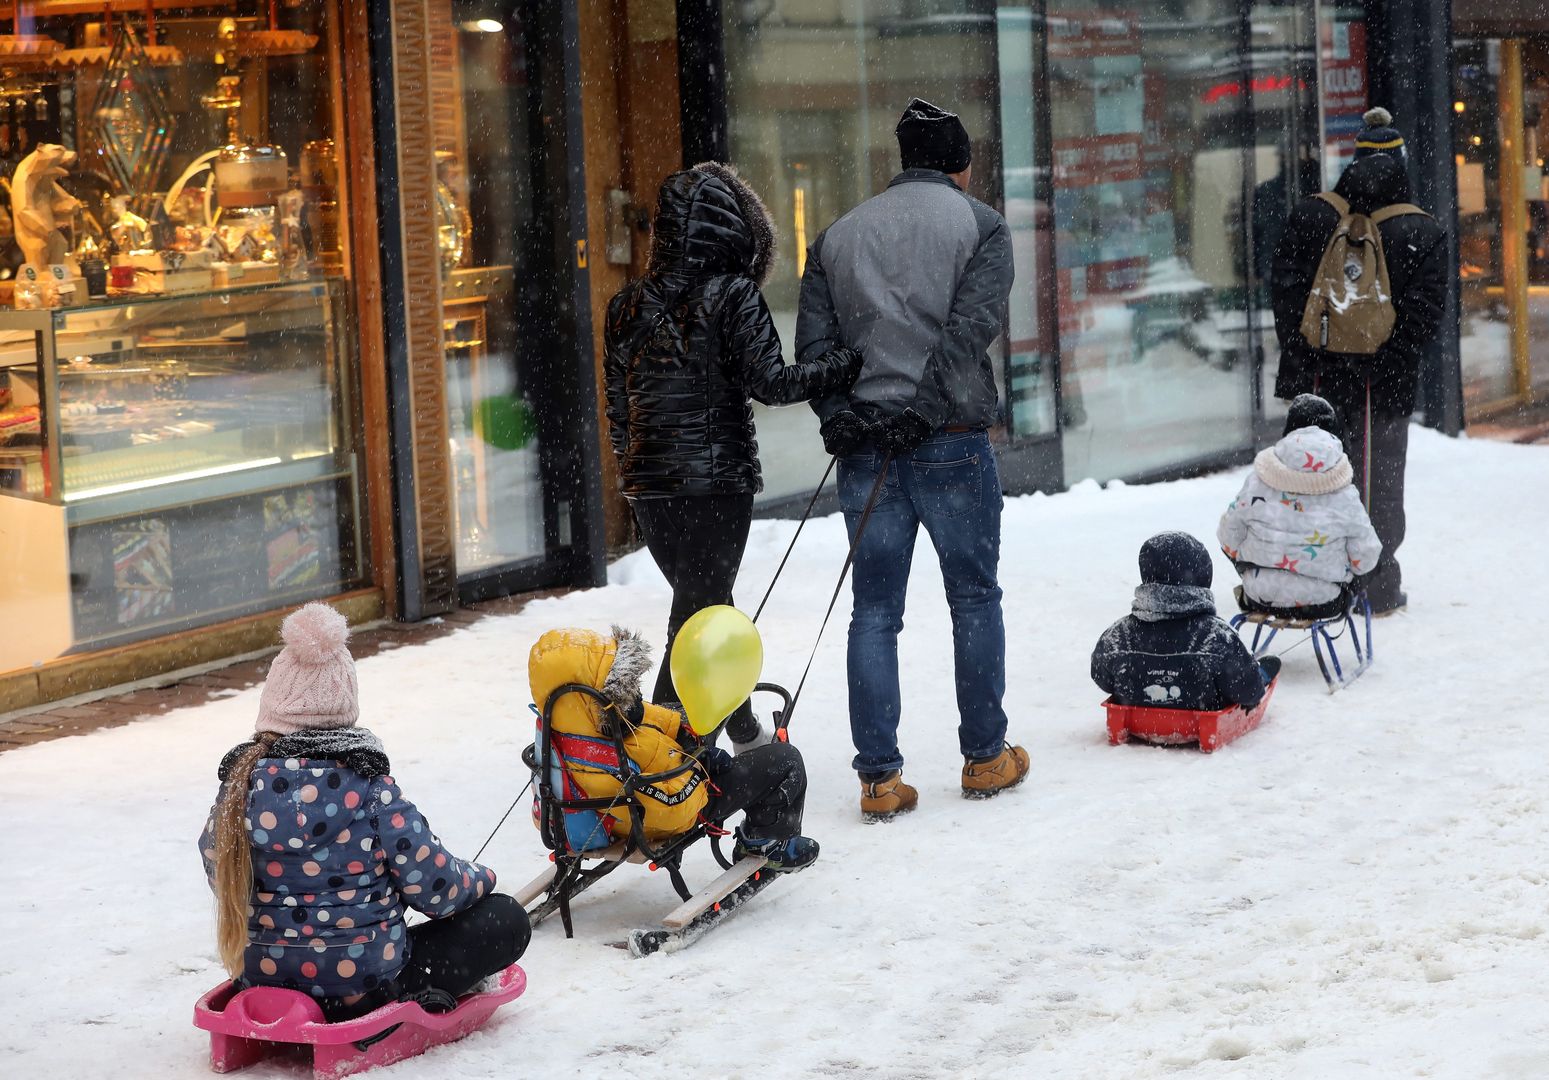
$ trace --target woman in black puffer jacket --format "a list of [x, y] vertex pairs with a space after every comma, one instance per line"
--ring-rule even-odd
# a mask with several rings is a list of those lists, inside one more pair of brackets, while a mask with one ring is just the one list
[[[678, 700], [670, 676], [670, 645], [683, 621], [705, 606], [732, 603], [732, 591], [750, 528], [754, 496], [762, 488], [751, 400], [774, 406], [795, 404], [847, 389], [859, 371], [860, 355], [839, 348], [806, 363], [785, 365], [778, 333], [759, 287], [774, 257], [774, 225], [757, 195], [726, 164], [706, 163], [668, 177], [660, 189], [648, 272], [615, 295], [607, 310], [605, 373], [608, 421], [623, 493], [629, 498], [646, 545], [674, 591], [666, 646], [653, 698], [659, 703]], [[761, 732], [747, 703], [727, 721], [734, 747], [761, 741]]]

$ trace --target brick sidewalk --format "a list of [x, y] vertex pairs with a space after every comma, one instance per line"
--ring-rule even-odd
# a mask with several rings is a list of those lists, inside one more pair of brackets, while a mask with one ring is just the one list
[[[67, 702], [37, 710], [0, 717], [0, 754], [18, 747], [117, 726], [227, 696], [263, 683], [273, 654], [241, 660], [217, 669], [184, 677], [168, 676], [165, 684]], [[490, 615], [510, 614], [521, 610], [529, 601], [561, 594], [556, 590], [497, 599], [458, 609], [434, 621], [415, 623], [380, 623], [351, 633], [350, 650], [357, 660], [392, 649], [419, 644], [447, 635]]]

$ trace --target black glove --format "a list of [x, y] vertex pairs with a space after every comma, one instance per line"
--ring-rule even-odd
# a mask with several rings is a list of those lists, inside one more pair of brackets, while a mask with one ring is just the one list
[[906, 408], [903, 412], [883, 419], [874, 426], [872, 434], [877, 446], [885, 452], [895, 457], [911, 455], [932, 433], [934, 427], [920, 414], [912, 408]]
[[846, 409], [832, 415], [820, 425], [820, 432], [825, 450], [835, 457], [843, 457], [854, 453], [863, 447], [870, 440], [872, 433], [871, 428], [853, 411]]

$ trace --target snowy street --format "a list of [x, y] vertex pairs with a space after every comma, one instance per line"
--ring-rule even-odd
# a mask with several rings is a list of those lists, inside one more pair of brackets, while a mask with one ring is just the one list
[[[1187, 529], [1215, 549], [1215, 526], [1246, 470], [1148, 487], [1080, 485], [1070, 493], [1007, 501], [1001, 571], [1006, 600], [1011, 737], [1031, 751], [1034, 772], [1021, 788], [983, 804], [960, 798], [949, 624], [934, 559], [922, 534], [903, 642], [905, 776], [922, 792], [919, 811], [886, 826], [861, 824], [844, 701], [845, 595], [791, 728], [812, 776], [804, 831], [824, 845], [816, 867], [772, 886], [723, 927], [686, 952], [637, 960], [606, 946], [677, 905], [666, 876], [626, 867], [576, 902], [574, 941], [554, 919], [539, 928], [524, 961], [530, 988], [477, 1035], [370, 1077], [807, 1077], [1492, 1077], [1549, 1077], [1549, 857], [1541, 726], [1549, 674], [1549, 603], [1537, 557], [1549, 528], [1543, 449], [1446, 438], [1414, 428], [1409, 463], [1409, 540], [1400, 552], [1411, 609], [1375, 625], [1376, 666], [1352, 688], [1330, 697], [1306, 642], [1291, 650], [1264, 726], [1218, 753], [1109, 745], [1087, 658], [1099, 633], [1128, 610], [1140, 542], [1159, 529]], [[258, 688], [161, 718], [0, 754], [0, 814], [11, 838], [1, 888], [0, 997], [10, 1015], [0, 1042], [0, 1073], [32, 1078], [207, 1077], [206, 1036], [190, 1024], [194, 1000], [224, 978], [214, 952], [213, 908], [195, 847], [223, 752], [252, 733]], [[546, 600], [434, 641], [360, 662], [361, 724], [383, 737], [398, 781], [455, 853], [471, 858], [527, 778], [519, 756], [532, 737], [525, 657], [549, 627], [632, 625], [660, 645], [670, 593], [644, 550], [614, 565], [609, 587]], [[795, 686], [844, 554], [843, 523], [836, 516], [810, 524], [762, 620], [767, 679]], [[483, 856], [509, 892], [536, 874], [547, 859], [523, 801]], [[795, 528], [795, 521], [755, 522], [737, 597], [751, 611]], [[1215, 594], [1227, 614], [1236, 574], [1217, 552]], [[694, 886], [713, 876], [708, 848], [684, 867]], [[299, 1067], [259, 1066], [243, 1076], [301, 1078]]]

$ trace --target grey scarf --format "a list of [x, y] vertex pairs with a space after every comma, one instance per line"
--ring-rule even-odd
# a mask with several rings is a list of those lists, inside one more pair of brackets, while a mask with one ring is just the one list
[[[277, 758], [304, 758], [340, 761], [347, 767], [368, 779], [390, 774], [390, 764], [381, 741], [368, 729], [354, 727], [306, 730], [278, 738], [267, 755]], [[218, 770], [218, 777], [224, 782], [235, 762], [253, 743], [249, 741], [236, 746], [224, 756]]]
[[1157, 622], [1203, 614], [1215, 615], [1216, 611], [1214, 596], [1208, 587], [1151, 583], [1137, 586], [1131, 612], [1138, 619], [1148, 622]]

